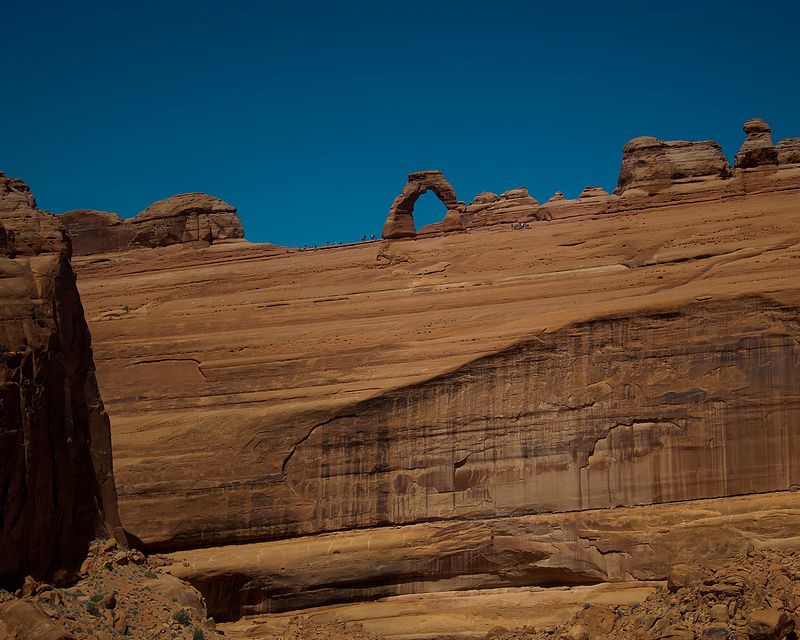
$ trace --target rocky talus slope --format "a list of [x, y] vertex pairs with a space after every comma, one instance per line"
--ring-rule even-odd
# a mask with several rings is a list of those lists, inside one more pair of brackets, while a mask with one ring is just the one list
[[207, 617], [205, 603], [201, 594], [185, 583], [163, 572], [159, 558], [147, 559], [140, 551], [120, 549], [113, 540], [93, 542], [81, 567], [78, 581], [60, 587], [28, 577], [15, 595], [0, 589], [0, 640], [111, 640], [125, 638], [157, 639], [176, 638], [188, 640], [210, 640], [224, 636], [216, 630], [215, 622]]
[[[540, 205], [522, 188], [461, 203], [440, 172], [415, 173], [393, 206], [384, 234], [390, 240], [308, 252], [243, 242], [92, 251], [74, 260], [94, 342], [99, 382], [111, 419], [120, 510], [129, 538], [149, 551], [164, 553], [165, 570], [196, 585], [229, 635], [254, 638], [302, 632], [304, 621], [285, 631], [294, 611], [310, 622], [362, 622], [366, 633], [402, 638], [483, 637], [495, 626], [569, 634], [584, 603], [618, 612], [663, 594], [661, 584], [679, 564], [704, 564], [713, 572], [749, 553], [788, 553], [798, 547], [800, 510], [797, 506], [800, 382], [800, 171], [790, 139], [772, 147], [761, 124], [747, 122], [743, 153], [754, 160], [727, 162], [716, 144], [637, 138], [625, 147], [616, 191], [588, 188], [574, 201], [559, 194]], [[412, 202], [429, 188], [447, 202], [449, 220], [416, 236]], [[705, 619], [687, 617], [647, 629], [655, 637], [694, 637], [706, 633]], [[797, 606], [785, 600], [766, 606], [794, 616]], [[745, 619], [764, 602], [739, 607]], [[751, 633], [736, 623], [727, 633]]]

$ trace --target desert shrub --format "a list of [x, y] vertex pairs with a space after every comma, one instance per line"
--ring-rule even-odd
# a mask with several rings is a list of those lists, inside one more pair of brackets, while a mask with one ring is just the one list
[[185, 626], [189, 624], [190, 620], [189, 613], [185, 610], [181, 610], [173, 613], [173, 620]]
[[193, 632], [193, 640], [205, 640], [206, 637], [204, 633], [200, 628], [194, 627]]
[[100, 611], [97, 606], [96, 602], [90, 600], [90, 601], [86, 603], [85, 607], [88, 613], [94, 616], [100, 616]]

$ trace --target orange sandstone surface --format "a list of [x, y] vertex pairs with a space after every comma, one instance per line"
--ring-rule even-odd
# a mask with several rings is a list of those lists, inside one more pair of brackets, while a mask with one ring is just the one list
[[796, 549], [799, 539], [800, 431], [800, 165], [762, 150], [763, 126], [749, 125], [761, 137], [749, 142], [746, 165], [731, 169], [713, 143], [668, 143], [641, 137], [627, 146], [618, 193], [589, 189], [577, 200], [554, 199], [543, 205], [515, 193], [461, 207], [448, 192], [450, 224], [415, 237], [410, 204], [398, 196], [387, 224], [391, 239], [308, 251], [226, 239], [76, 256], [73, 261], [93, 341], [98, 382], [111, 423], [120, 514], [128, 537], [171, 562], [169, 570], [198, 587], [217, 621], [253, 614], [262, 626], [279, 613], [320, 606], [347, 621], [387, 620], [368, 629], [393, 637], [480, 636], [490, 630], [492, 617], [466, 624], [463, 613], [411, 628], [366, 602], [387, 597], [386, 607], [452, 608], [447, 599], [469, 592], [477, 610], [491, 612], [506, 593], [508, 607], [541, 607], [518, 623], [536, 624], [553, 593], [567, 593], [569, 616], [597, 596], [631, 604], [652, 592], [677, 562], [718, 563], [759, 548]]

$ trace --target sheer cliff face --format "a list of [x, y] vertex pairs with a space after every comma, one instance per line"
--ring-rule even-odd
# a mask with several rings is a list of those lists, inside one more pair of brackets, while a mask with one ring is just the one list
[[12, 583], [25, 576], [66, 578], [79, 567], [91, 539], [108, 534], [120, 534], [112, 466], [109, 422], [95, 380], [90, 338], [70, 261], [70, 243], [56, 217], [38, 211], [25, 183], [0, 176], [0, 494], [4, 506], [0, 518], [0, 582]]
[[527, 230], [492, 229], [391, 244], [398, 258], [391, 266], [376, 258], [377, 244], [294, 254], [243, 243], [180, 251], [173, 247], [78, 260], [81, 290], [93, 332], [101, 386], [115, 425], [115, 450], [123, 516], [130, 531], [154, 549], [174, 549], [263, 540], [358, 527], [658, 503], [788, 489], [799, 484], [796, 463], [785, 453], [797, 444], [798, 257], [797, 208], [800, 174], [787, 172], [778, 183], [765, 176], [757, 193], [710, 196], [610, 215], [589, 214], [553, 220]]
[[800, 409], [800, 325], [795, 308], [783, 308], [759, 299], [740, 299], [733, 302], [695, 305], [681, 311], [596, 320], [537, 338], [420, 385], [394, 391], [379, 399], [354, 406], [313, 427], [292, 449], [282, 465], [287, 487], [307, 518], [298, 523], [300, 530], [337, 529], [443, 518], [574, 510], [648, 504], [779, 490], [800, 484], [800, 465], [786, 453], [800, 447], [800, 432], [792, 426]]

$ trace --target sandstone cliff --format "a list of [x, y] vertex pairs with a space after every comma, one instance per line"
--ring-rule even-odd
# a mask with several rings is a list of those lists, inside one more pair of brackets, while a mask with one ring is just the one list
[[3, 505], [0, 521], [0, 583], [16, 583], [26, 575], [63, 580], [72, 577], [83, 560], [90, 541], [99, 536], [116, 535], [122, 540], [112, 465], [109, 421], [97, 388], [89, 334], [70, 261], [70, 241], [57, 218], [39, 211], [26, 183], [0, 175], [0, 489]]
[[217, 240], [244, 238], [244, 231], [235, 208], [222, 200], [203, 193], [190, 193], [178, 195], [156, 202], [133, 218], [124, 220], [114, 213], [86, 210], [76, 210], [65, 213], [61, 218], [72, 239], [74, 254], [81, 255], [118, 251], [142, 247], [149, 248], [192, 242], [202, 242], [210, 244]]
[[[798, 285], [800, 166], [789, 162], [731, 169], [712, 143], [648, 141], [627, 146], [617, 194], [590, 186], [575, 200], [558, 195], [538, 206], [522, 188], [499, 196], [484, 193], [464, 209], [434, 174], [419, 174], [394, 210], [394, 231], [410, 232], [381, 246], [365, 245], [297, 253], [246, 243], [190, 247], [181, 252], [156, 249], [75, 261], [94, 337], [102, 390], [112, 416], [121, 508], [126, 524], [148, 549], [170, 551], [173, 572], [191, 580], [207, 596], [210, 610], [224, 618], [362, 599], [467, 589], [665, 579], [672, 564], [700, 558], [730, 558], [755, 546], [795, 545], [799, 514], [793, 503], [800, 472], [790, 452], [798, 447], [800, 338]], [[463, 227], [413, 237], [411, 199], [434, 181]], [[531, 221], [530, 229], [519, 233], [511, 221]]]

